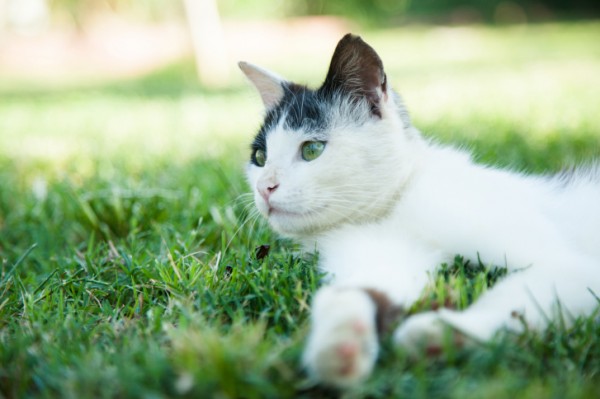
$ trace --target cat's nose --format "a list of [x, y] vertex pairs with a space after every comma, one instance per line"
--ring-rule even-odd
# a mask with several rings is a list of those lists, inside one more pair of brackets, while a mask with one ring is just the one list
[[266, 202], [268, 202], [270, 197], [275, 190], [279, 187], [279, 184], [268, 184], [258, 188], [258, 190], [260, 194]]

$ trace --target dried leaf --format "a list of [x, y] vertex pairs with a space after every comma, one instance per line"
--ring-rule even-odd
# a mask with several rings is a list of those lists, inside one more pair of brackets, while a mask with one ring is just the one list
[[260, 261], [261, 260], [268, 256], [268, 255], [270, 251], [270, 245], [266, 244], [264, 244], [257, 247], [256, 246], [255, 253], [255, 258]]

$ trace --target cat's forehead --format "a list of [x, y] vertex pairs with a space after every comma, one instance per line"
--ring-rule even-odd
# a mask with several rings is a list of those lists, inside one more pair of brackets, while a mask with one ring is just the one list
[[259, 148], [264, 149], [267, 141], [267, 136], [277, 129], [310, 136], [321, 135], [325, 132], [330, 122], [330, 118], [328, 110], [330, 106], [322, 94], [318, 91], [309, 89], [305, 86], [291, 83], [284, 84], [284, 95], [279, 103], [267, 112], [262, 126], [257, 135], [253, 144], [253, 148]]
[[284, 96], [277, 107], [283, 119], [284, 125], [288, 130], [297, 130], [301, 129], [308, 130], [324, 130], [327, 126], [327, 103], [319, 91], [312, 90], [304, 86], [292, 83], [284, 85]]

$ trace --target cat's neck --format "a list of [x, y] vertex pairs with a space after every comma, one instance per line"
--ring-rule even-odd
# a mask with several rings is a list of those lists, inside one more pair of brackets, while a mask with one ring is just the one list
[[[410, 150], [403, 148], [402, 154], [410, 153], [409, 159], [404, 158], [403, 167], [403, 176], [398, 181], [396, 189], [391, 197], [375, 210], [371, 209], [358, 216], [321, 230], [294, 238], [303, 245], [304, 249], [308, 251], [320, 251], [331, 242], [341, 235], [347, 234], [347, 232], [368, 231], [372, 229], [392, 232], [405, 227], [403, 221], [406, 217], [406, 200], [414, 190], [422, 190], [424, 185], [430, 185], [438, 179], [451, 180], [452, 175], [458, 178], [473, 169], [486, 168], [473, 163], [469, 153], [451, 146], [441, 145], [422, 138], [417, 129], [412, 128], [413, 137], [403, 145], [409, 145]], [[444, 201], [441, 195], [439, 201]]]
[[395, 170], [398, 179], [388, 182], [391, 186], [385, 197], [381, 197], [374, 201], [369, 206], [356, 212], [343, 220], [332, 225], [320, 226], [312, 231], [307, 231], [295, 236], [289, 237], [301, 243], [305, 250], [311, 251], [318, 250], [321, 243], [327, 242], [341, 231], [352, 230], [359, 226], [381, 225], [393, 222], [393, 215], [402, 202], [404, 196], [423, 171], [427, 169], [440, 157], [440, 153], [460, 154], [460, 151], [447, 147], [442, 147], [431, 143], [422, 137], [419, 131], [410, 125], [409, 130], [397, 135], [405, 138], [393, 143], [397, 147], [398, 159], [398, 164]]

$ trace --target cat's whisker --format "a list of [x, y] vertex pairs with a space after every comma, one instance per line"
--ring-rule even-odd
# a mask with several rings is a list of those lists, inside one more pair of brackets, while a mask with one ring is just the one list
[[238, 236], [242, 229], [250, 223], [250, 231], [254, 231], [252, 230], [255, 225], [257, 221], [261, 219], [260, 213], [253, 207], [251, 203], [247, 204], [245, 210], [249, 213], [245, 217], [243, 222], [237, 228], [228, 241], [225, 247], [224, 251], [226, 252], [230, 247], [233, 242]]
[[229, 249], [234, 240], [238, 237], [241, 231], [246, 227], [251, 226], [250, 232], [255, 225], [257, 221], [261, 219], [260, 213], [255, 206], [253, 193], [242, 193], [228, 203], [231, 206], [238, 209], [239, 217], [242, 221], [229, 239], [225, 247], [225, 251]]

